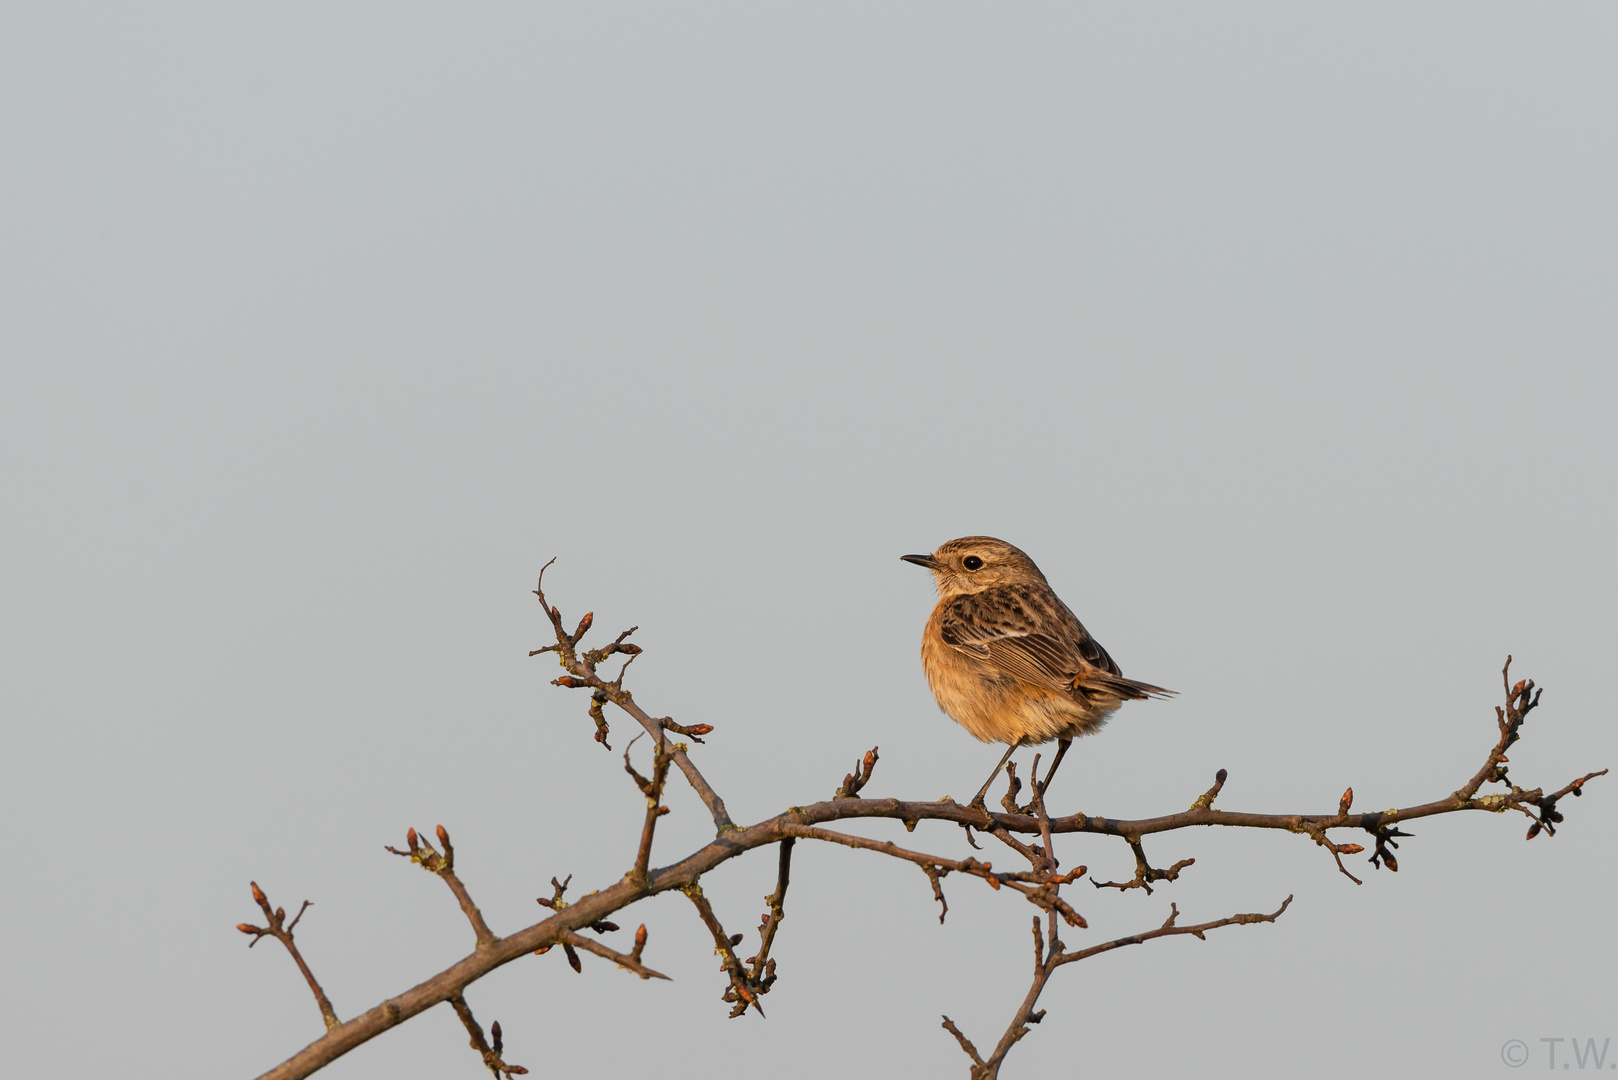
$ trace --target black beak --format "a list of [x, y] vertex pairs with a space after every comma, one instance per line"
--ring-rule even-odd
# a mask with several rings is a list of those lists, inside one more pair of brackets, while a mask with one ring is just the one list
[[912, 554], [901, 556], [901, 560], [932, 570], [942, 569], [942, 565], [930, 555]]

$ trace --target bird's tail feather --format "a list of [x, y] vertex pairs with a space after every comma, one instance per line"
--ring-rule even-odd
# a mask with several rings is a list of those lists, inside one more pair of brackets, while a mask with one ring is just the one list
[[1095, 669], [1089, 669], [1074, 678], [1074, 690], [1080, 692], [1099, 692], [1116, 696], [1125, 700], [1163, 699], [1175, 696], [1177, 692], [1154, 685]]

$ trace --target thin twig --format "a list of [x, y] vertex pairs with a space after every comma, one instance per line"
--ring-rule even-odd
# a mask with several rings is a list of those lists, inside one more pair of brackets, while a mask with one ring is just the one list
[[332, 1005], [294, 942], [293, 930], [305, 911], [313, 904], [306, 899], [290, 923], [286, 923], [284, 907], [272, 909], [265, 893], [255, 882], [250, 882], [251, 893], [266, 917], [267, 927], [258, 927], [245, 923], [236, 925], [238, 930], [253, 937], [248, 948], [253, 947], [263, 936], [273, 936], [282, 943], [303, 975], [314, 996], [328, 1033], [338, 1027], [339, 1023]]
[[619, 966], [637, 975], [643, 980], [656, 978], [671, 981], [670, 977], [646, 966], [639, 959], [639, 951], [644, 948], [645, 940], [644, 925], [637, 937], [637, 947], [635, 953], [629, 954], [620, 953], [595, 940], [570, 932], [562, 938], [563, 943], [612, 961]]
[[498, 1020], [491, 1025], [492, 1046], [485, 1038], [484, 1034], [463, 997], [458, 994], [450, 998], [449, 1002], [469, 1034], [471, 1047], [478, 1052], [485, 1066], [497, 1076], [525, 1075], [529, 1070], [519, 1065], [510, 1065], [503, 1061], [503, 1034]]
[[650, 779], [641, 776], [630, 764], [628, 746], [624, 752], [624, 768], [636, 782], [648, 802], [635, 864], [630, 876], [637, 882], [645, 883], [657, 819], [669, 812], [669, 808], [660, 804], [671, 761], [663, 728], [658, 729], [655, 739], [653, 774]]
[[[633, 695], [622, 687], [623, 672], [611, 683], [597, 676], [596, 665], [615, 653], [627, 654], [632, 660], [642, 649], [624, 641], [636, 628], [625, 631], [605, 647], [578, 653], [576, 647], [593, 622], [593, 616], [587, 615], [573, 635], [565, 630], [559, 609], [548, 603], [542, 587], [544, 567], [534, 591], [552, 626], [557, 639], [556, 643], [531, 651], [529, 656], [554, 651], [567, 674], [552, 681], [558, 686], [590, 688], [593, 692], [591, 716], [597, 721], [597, 739], [605, 745], [607, 724], [600, 714], [600, 706], [609, 701], [634, 718], [648, 734], [659, 737], [663, 729], [663, 720], [650, 716], [634, 702]], [[717, 831], [722, 833], [735, 827], [722, 800], [687, 756], [684, 744], [674, 743], [670, 756], [711, 814]]]
[[730, 1016], [734, 1018], [743, 1014], [750, 1005], [761, 1017], [765, 1015], [758, 1000], [758, 990], [734, 952], [734, 948], [742, 939], [742, 935], [727, 935], [698, 883], [694, 882], [682, 890], [696, 908], [701, 919], [710, 932], [715, 942], [715, 951], [721, 958], [721, 968], [727, 975], [731, 984], [722, 997], [726, 1002], [734, 1003]]
[[399, 856], [408, 858], [428, 871], [441, 877], [452, 892], [474, 930], [478, 948], [487, 948], [500, 940], [487, 925], [479, 909], [472, 900], [464, 884], [454, 872], [454, 850], [447, 831], [441, 824], [436, 827], [437, 836], [444, 849], [442, 856], [426, 839], [419, 836], [413, 826], [407, 830], [408, 851], [385, 846], [385, 850]]
[[777, 886], [773, 893], [765, 897], [766, 910], [761, 917], [759, 930], [761, 942], [758, 952], [745, 962], [750, 965], [748, 976], [761, 993], [768, 993], [776, 978], [775, 972], [776, 962], [769, 955], [780, 923], [784, 917], [784, 900], [789, 883], [791, 859], [795, 838], [787, 837], [779, 846]]

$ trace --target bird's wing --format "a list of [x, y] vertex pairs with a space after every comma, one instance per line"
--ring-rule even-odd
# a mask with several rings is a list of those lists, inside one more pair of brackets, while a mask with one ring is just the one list
[[1071, 694], [1093, 691], [1129, 699], [1140, 699], [1167, 693], [1162, 688], [1124, 678], [1118, 666], [1101, 646], [1066, 609], [1054, 610], [1039, 597], [1012, 586], [957, 597], [940, 615], [940, 632], [945, 642], [1013, 677], [1057, 692]]

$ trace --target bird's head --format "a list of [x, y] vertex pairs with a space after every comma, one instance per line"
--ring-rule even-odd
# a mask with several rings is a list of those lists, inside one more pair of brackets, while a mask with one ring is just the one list
[[1036, 564], [1020, 549], [1002, 540], [985, 536], [968, 536], [946, 542], [929, 555], [904, 555], [901, 559], [933, 571], [938, 591], [942, 598], [979, 592], [995, 586], [1022, 584], [1048, 584]]

